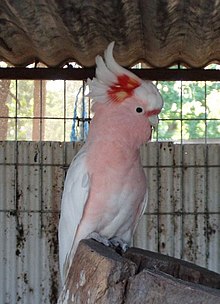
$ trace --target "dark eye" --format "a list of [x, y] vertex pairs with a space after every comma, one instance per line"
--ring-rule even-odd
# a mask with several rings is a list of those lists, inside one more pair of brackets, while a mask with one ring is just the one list
[[137, 107], [136, 110], [137, 113], [142, 113], [143, 112], [143, 108], [141, 107]]

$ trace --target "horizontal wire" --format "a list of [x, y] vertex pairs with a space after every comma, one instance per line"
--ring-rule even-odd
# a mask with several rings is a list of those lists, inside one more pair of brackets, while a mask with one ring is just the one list
[[189, 168], [220, 168], [220, 164], [214, 165], [183, 165], [185, 164], [181, 165], [161, 165], [159, 164], [154, 166], [152, 165], [143, 165], [143, 168], [155, 168], [159, 169], [162, 168], [160, 169], [167, 168], [174, 168], [172, 169], [180, 168], [184, 169]]
[[[52, 120], [78, 120], [84, 122], [92, 120], [92, 118], [88, 117], [74, 117], [76, 118], [68, 117], [61, 117], [41, 116], [43, 117], [39, 116], [0, 116], [0, 119], [28, 119], [26, 120], [38, 119], [47, 120], [45, 119]], [[205, 118], [159, 118], [159, 121], [202, 121], [200, 120], [209, 121], [216, 121], [220, 120], [220, 116], [219, 118], [207, 118], [203, 117]]]
[[168, 215], [178, 216], [187, 215], [220, 215], [220, 211], [215, 211], [217, 212], [213, 211], [207, 212], [208, 211], [189, 212], [185, 211], [181, 212], [182, 211], [175, 211], [177, 212], [173, 211], [175, 212], [145, 212], [144, 215], [157, 215], [155, 216]]
[[72, 122], [73, 118], [75, 120], [86, 122], [91, 120], [91, 118], [87, 117], [89, 118], [74, 117], [76, 118], [68, 117], [58, 117], [42, 116], [43, 117], [39, 116], [0, 116], [0, 119], [19, 119], [36, 120], [54, 120], [71, 120]]
[[203, 117], [205, 118], [160, 118], [159, 121], [216, 121], [220, 120], [220, 116], [219, 118], [207, 118]]
[[[167, 215], [179, 216], [186, 215], [220, 215], [220, 211], [204, 211], [186, 212], [188, 211], [161, 212], [156, 211], [154, 212], [146, 212], [143, 214], [148, 216], [152, 215], [156, 216]], [[61, 212], [58, 210], [46, 209], [48, 210], [42, 209], [37, 210], [13, 209], [0, 209], [0, 212], [3, 213], [10, 213], [11, 216], [14, 216], [18, 214], [19, 213], [47, 213], [45, 214], [51, 213], [55, 213], [56, 214]]]
[[0, 209], [0, 213], [10, 213], [11, 216], [15, 216], [20, 213], [41, 213], [39, 214], [44, 213], [60, 213], [60, 211], [58, 210], [49, 210], [51, 209], [46, 210], [42, 209], [36, 210], [30, 210], [14, 209]]
[[[170, 168], [176, 169], [177, 168], [184, 168], [182, 169], [189, 168], [220, 168], [220, 164], [209, 165], [203, 164], [205, 165], [184, 165], [186, 164], [180, 165], [163, 165], [157, 164], [159, 165], [144, 165], [141, 167], [146, 168], [151, 168], [149, 169], [155, 168], [159, 169]], [[64, 166], [63, 164], [57, 163], [34, 163], [26, 163], [14, 162], [6, 163], [0, 162], [0, 166], [21, 166], [19, 167], [26, 166], [39, 166], [39, 167], [43, 165], [43, 166], [48, 167], [59, 167], [63, 169], [64, 170], [68, 170], [69, 166]]]

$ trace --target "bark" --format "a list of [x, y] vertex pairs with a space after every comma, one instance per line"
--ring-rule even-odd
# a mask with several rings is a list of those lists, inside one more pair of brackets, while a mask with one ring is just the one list
[[212, 304], [220, 303], [220, 275], [203, 268], [190, 263], [186, 262], [160, 254], [135, 248], [129, 249], [126, 253], [121, 255], [118, 251], [91, 240], [81, 240], [71, 267], [69, 274], [61, 292], [58, 303], [75, 304], [85, 303], [96, 304], [141, 304], [148, 303], [161, 304], [165, 303], [170, 304], [184, 304], [188, 303], [195, 304], [203, 304], [207, 303]]

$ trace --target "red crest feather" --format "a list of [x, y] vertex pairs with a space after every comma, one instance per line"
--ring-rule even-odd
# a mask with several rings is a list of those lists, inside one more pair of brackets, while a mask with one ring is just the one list
[[110, 87], [107, 92], [112, 101], [117, 102], [122, 102], [127, 98], [132, 96], [133, 94], [134, 89], [135, 89], [141, 85], [142, 84], [135, 79], [123, 74], [124, 75], [119, 75], [117, 78], [117, 82], [110, 86]]

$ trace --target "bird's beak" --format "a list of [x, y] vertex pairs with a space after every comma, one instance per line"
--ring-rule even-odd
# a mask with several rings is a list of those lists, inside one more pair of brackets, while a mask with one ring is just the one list
[[149, 120], [152, 127], [155, 128], [159, 122], [159, 120], [158, 115], [151, 115], [153, 116], [149, 116]]

